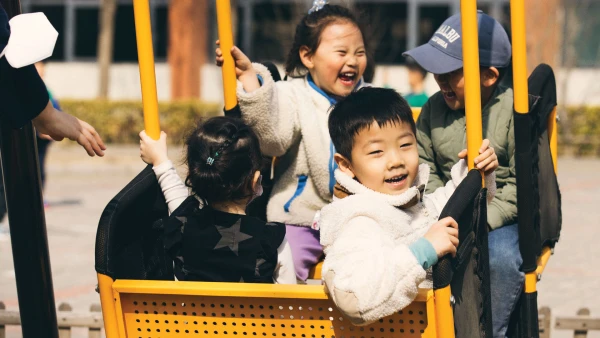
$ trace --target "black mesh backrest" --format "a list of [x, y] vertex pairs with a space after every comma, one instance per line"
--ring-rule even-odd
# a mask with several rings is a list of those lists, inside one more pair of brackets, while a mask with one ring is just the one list
[[459, 244], [456, 257], [445, 256], [433, 269], [434, 290], [450, 285], [454, 300], [453, 311], [456, 337], [468, 337], [479, 338], [492, 337], [491, 298], [490, 292], [489, 269], [486, 189], [482, 189], [482, 178], [480, 172], [473, 169], [457, 188], [441, 213], [439, 218], [452, 217], [459, 223]]
[[556, 104], [556, 81], [552, 70], [548, 65], [542, 64], [535, 69], [528, 79], [530, 111], [529, 115], [514, 113], [515, 154], [515, 161], [517, 184], [517, 197], [520, 251], [523, 258], [522, 271], [527, 272], [534, 271], [537, 267], [537, 260], [543, 245], [553, 246], [559, 239], [562, 220], [560, 196], [560, 192], [551, 157], [547, 121]]
[[561, 198], [557, 177], [555, 172], [550, 149], [550, 144], [548, 126], [548, 120], [553, 110], [557, 105], [557, 101], [556, 82], [554, 73], [551, 67], [545, 64], [540, 64], [533, 72], [529, 78], [529, 89], [530, 95], [539, 97], [530, 113], [535, 119], [536, 132], [538, 136], [537, 149], [538, 147], [538, 180], [539, 216], [540, 242], [541, 246], [549, 246], [554, 247], [555, 243], [559, 240], [562, 221]]
[[162, 241], [162, 219], [168, 216], [168, 209], [162, 192], [151, 166], [148, 166], [139, 174], [121, 191], [110, 201], [103, 212], [99, 222], [96, 239], [95, 258], [96, 262], [95, 267], [97, 272], [111, 277], [115, 279], [134, 279], [173, 280], [172, 260], [164, 252]]

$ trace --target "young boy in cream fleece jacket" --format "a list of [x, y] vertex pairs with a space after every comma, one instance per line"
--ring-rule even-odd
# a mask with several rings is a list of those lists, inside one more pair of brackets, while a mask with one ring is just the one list
[[[332, 298], [340, 310], [356, 325], [365, 325], [403, 309], [416, 297], [419, 285], [431, 287], [426, 271], [446, 254], [455, 254], [458, 243], [458, 225], [452, 218], [438, 219], [440, 213], [457, 186], [467, 175], [466, 149], [459, 154], [461, 160], [452, 168], [452, 180], [431, 194], [423, 196], [429, 173], [429, 166], [419, 163], [415, 134], [415, 124], [408, 104], [394, 90], [377, 88], [363, 88], [339, 102], [329, 116], [329, 131], [336, 150], [335, 159], [339, 167], [336, 173], [335, 201], [322, 209], [319, 221], [322, 245], [326, 256], [322, 272], [323, 278]], [[494, 171], [498, 165], [497, 157], [488, 140], [484, 140], [478, 157], [474, 159], [477, 167], [485, 172], [489, 202], [495, 191]]]

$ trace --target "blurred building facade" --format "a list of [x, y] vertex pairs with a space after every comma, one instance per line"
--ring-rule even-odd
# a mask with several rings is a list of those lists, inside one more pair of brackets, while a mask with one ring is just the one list
[[[444, 19], [460, 10], [460, 0], [333, 0], [331, 2], [352, 6], [367, 24], [367, 38], [378, 68], [374, 80], [375, 84], [391, 86], [401, 91], [405, 89], [402, 52], [427, 41]], [[599, 76], [595, 69], [600, 65], [600, 6], [600, 0], [566, 0], [558, 7], [559, 0], [532, 0], [527, 3], [539, 2], [541, 6], [530, 5], [527, 11], [541, 15], [557, 15], [551, 26], [531, 29], [532, 36], [527, 36], [530, 48], [540, 48], [549, 44], [548, 37], [554, 37], [551, 42], [558, 46], [551, 61], [546, 54], [544, 61], [555, 66], [561, 80], [567, 83], [562, 91], [569, 91], [569, 101], [578, 102], [581, 97], [600, 93], [600, 85], [585, 85], [585, 94], [579, 90], [587, 76]], [[60, 97], [91, 98], [96, 96], [97, 77], [96, 62], [101, 0], [21, 0], [24, 12], [44, 12], [59, 33], [59, 38], [48, 68], [48, 80]], [[236, 42], [254, 61], [269, 60], [282, 63], [291, 45], [296, 23], [310, 6], [311, 0], [237, 0]], [[119, 0], [115, 21], [115, 33], [109, 97], [116, 99], [139, 99], [139, 82], [136, 64], [137, 58], [132, 0]], [[168, 46], [168, 12], [169, 0], [150, 0], [159, 97], [164, 100], [169, 100], [169, 71], [166, 61]], [[510, 15], [509, 0], [478, 0], [478, 8], [498, 19], [509, 31]], [[217, 36], [216, 15], [209, 15], [209, 21], [204, 25], [209, 32], [206, 50], [210, 61], [214, 56], [214, 44]], [[220, 71], [208, 63], [200, 70], [203, 83], [220, 82]], [[220, 86], [203, 86], [200, 98], [211, 101], [220, 101]], [[428, 78], [428, 91], [436, 91], [435, 84]], [[214, 1], [208, 1], [210, 11], [215, 12]], [[580, 87], [567, 85], [572, 82]], [[542, 6], [552, 6], [543, 10]]]

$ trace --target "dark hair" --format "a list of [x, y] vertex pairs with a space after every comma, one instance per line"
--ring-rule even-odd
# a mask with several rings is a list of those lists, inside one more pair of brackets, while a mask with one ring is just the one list
[[406, 66], [409, 70], [413, 70], [417, 71], [421, 73], [423, 79], [425, 79], [426, 76], [428, 72], [417, 63], [412, 57], [408, 56], [406, 58]]
[[291, 77], [297, 77], [304, 76], [307, 71], [300, 58], [300, 49], [304, 46], [308, 47], [311, 54], [315, 52], [320, 44], [321, 40], [320, 36], [327, 26], [333, 23], [346, 22], [353, 24], [360, 29], [366, 48], [366, 41], [363, 27], [359, 22], [354, 14], [347, 8], [340, 6], [327, 4], [317, 11], [305, 15], [297, 26], [293, 44], [286, 61], [285, 68], [286, 74]]
[[330, 114], [328, 122], [330, 136], [337, 152], [351, 161], [351, 154], [354, 143], [354, 137], [361, 131], [369, 127], [375, 122], [381, 127], [388, 124], [403, 123], [407, 123], [410, 125], [412, 132], [416, 134], [416, 127], [412, 115], [412, 111], [405, 99], [400, 96], [395, 90], [391, 89], [369, 87], [365, 87], [340, 100], [334, 107]]
[[[234, 201], [252, 196], [252, 185], [255, 172], [260, 170], [262, 158], [258, 139], [255, 133], [239, 119], [228, 117], [213, 117], [200, 124], [186, 140], [188, 173], [186, 180], [186, 185], [191, 188], [194, 195], [209, 202]], [[210, 157], [214, 162], [210, 164]]]

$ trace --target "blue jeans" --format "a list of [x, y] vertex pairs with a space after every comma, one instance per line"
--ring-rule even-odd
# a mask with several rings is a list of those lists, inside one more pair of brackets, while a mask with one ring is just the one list
[[488, 237], [489, 249], [490, 271], [491, 296], [493, 324], [493, 338], [505, 338], [511, 315], [520, 296], [524, 284], [525, 274], [519, 270], [523, 261], [519, 249], [519, 243], [518, 224], [514, 224], [501, 227], [490, 232]]

